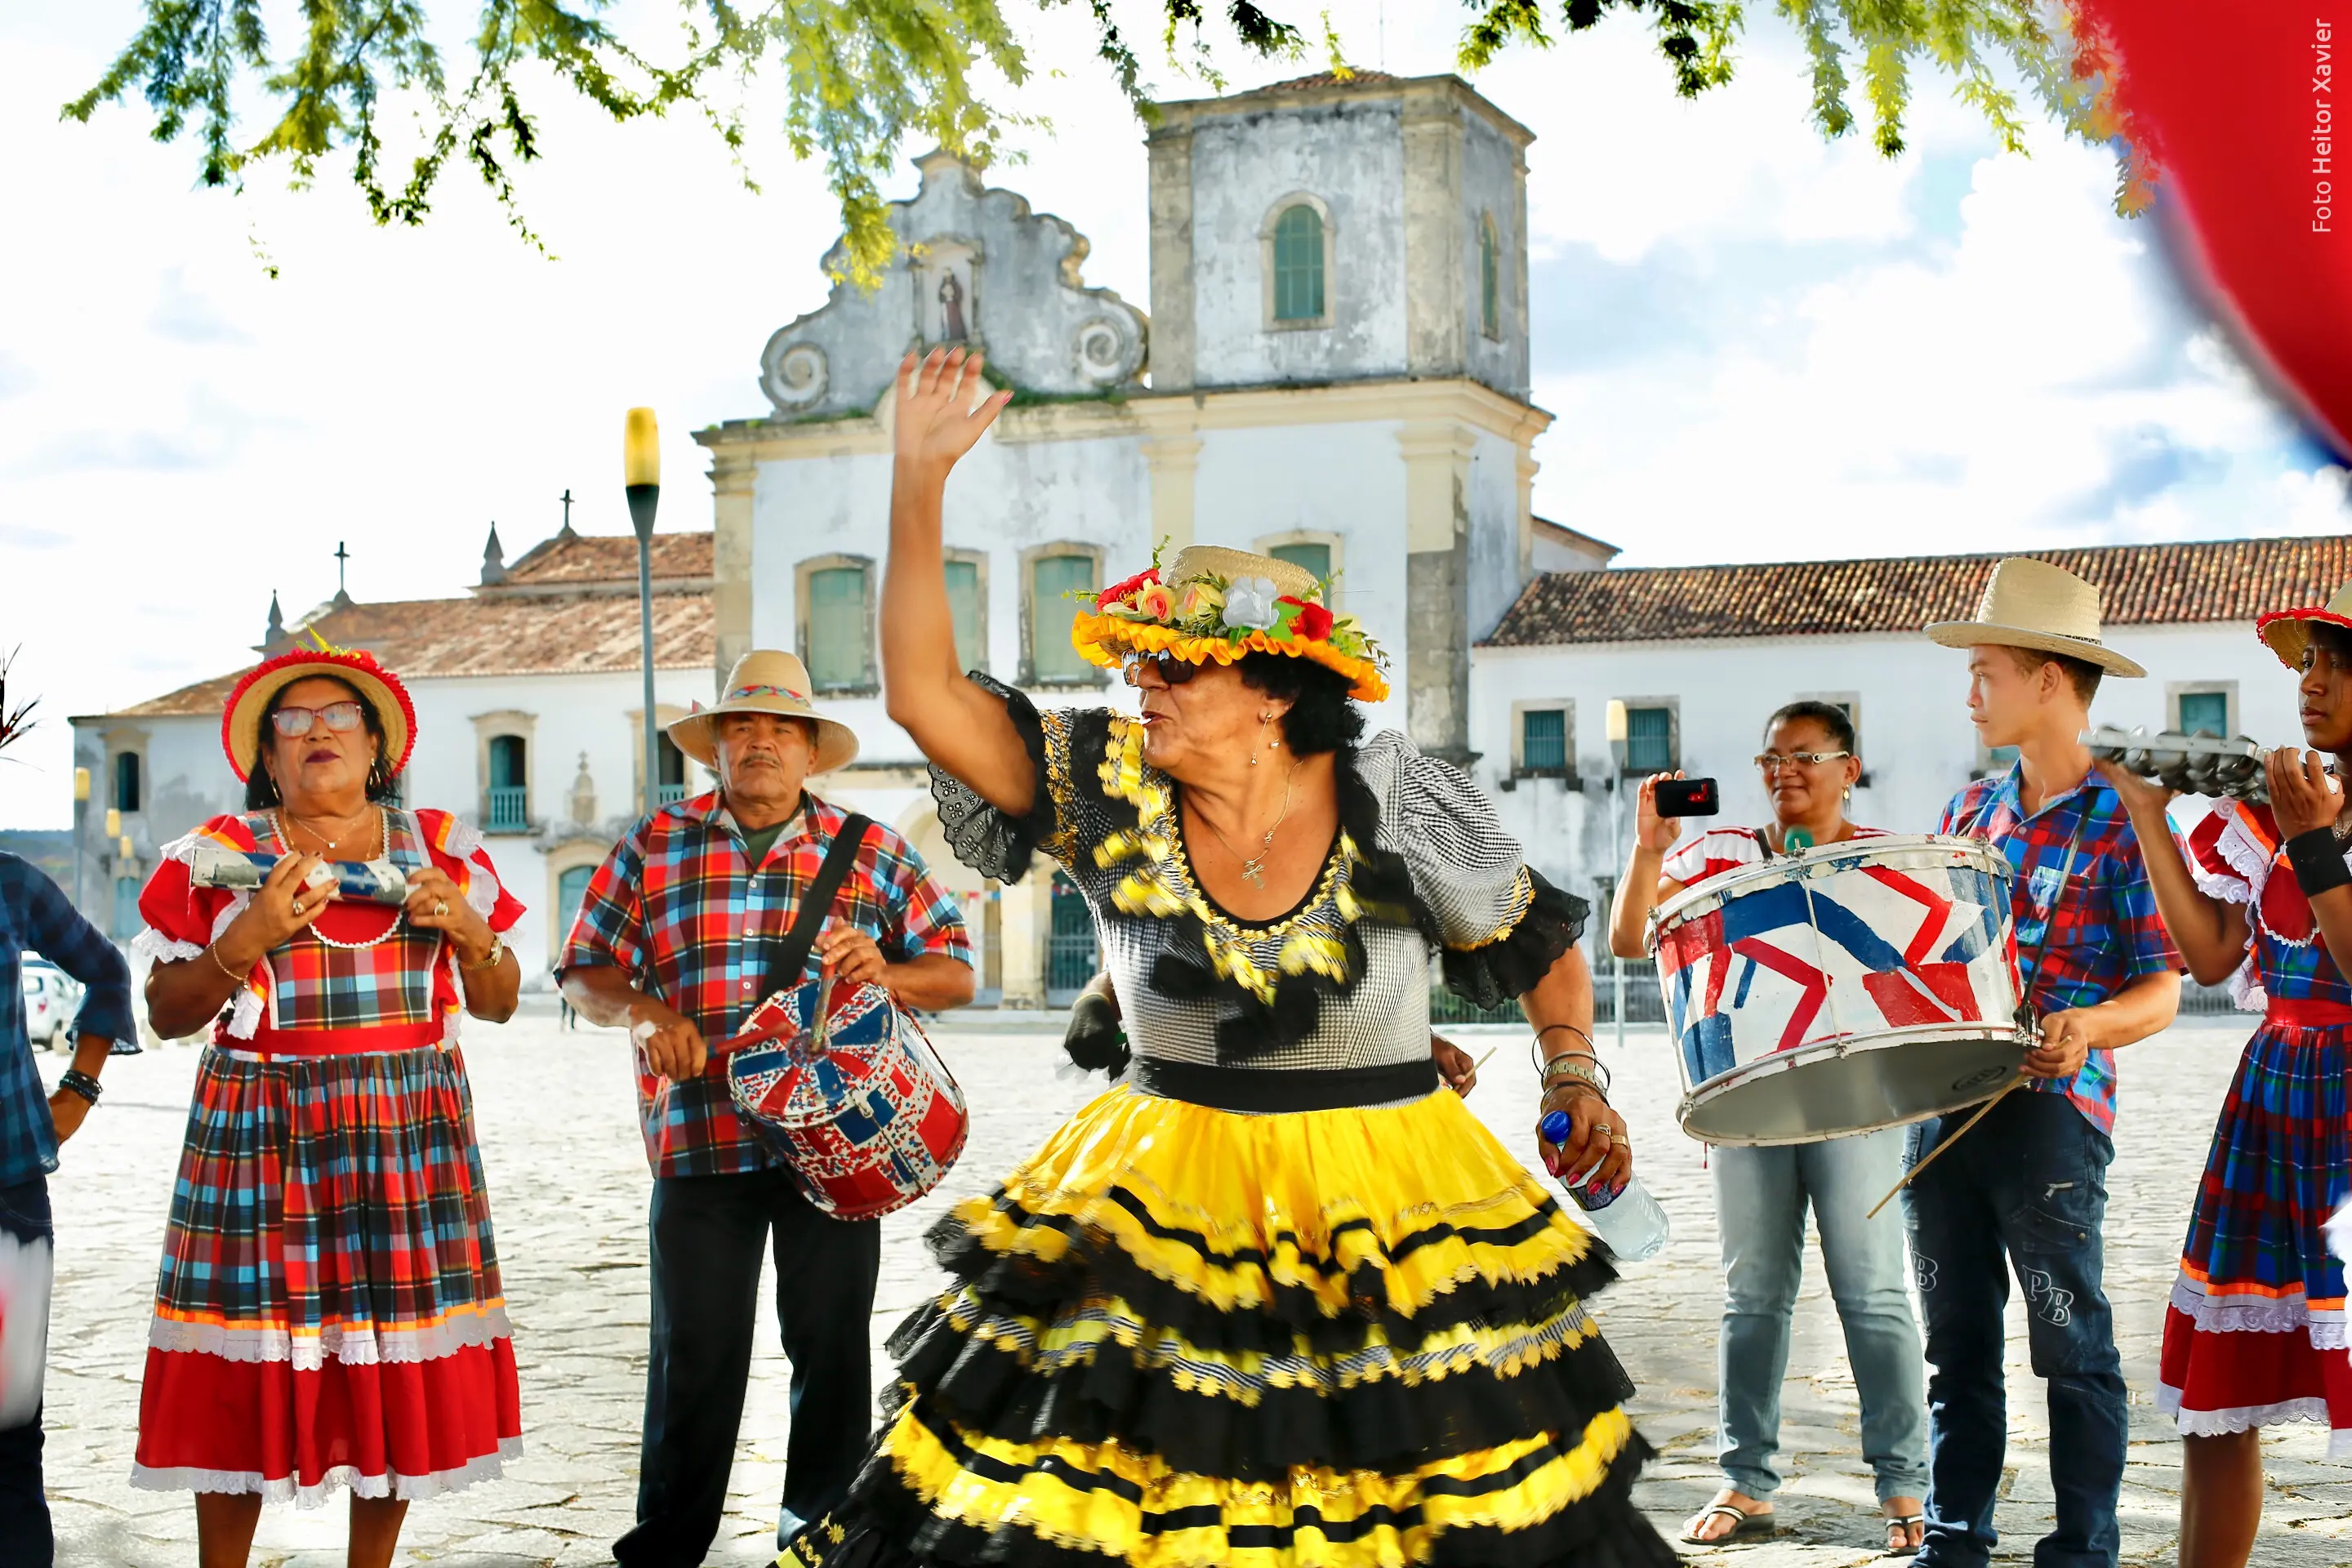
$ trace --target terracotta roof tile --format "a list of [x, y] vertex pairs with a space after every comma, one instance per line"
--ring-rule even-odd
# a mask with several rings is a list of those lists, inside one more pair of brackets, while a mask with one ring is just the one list
[[1401, 79], [1392, 74], [1372, 69], [1356, 68], [1344, 77], [1335, 71], [1324, 71], [1271, 84], [1262, 91], [1294, 91], [1332, 87], [1377, 87], [1393, 83]]
[[[533, 547], [507, 569], [506, 584], [539, 587], [576, 584], [635, 583], [637, 575], [636, 542], [634, 536], [575, 535], [567, 540], [559, 534]], [[709, 530], [697, 532], [655, 533], [651, 540], [651, 572], [656, 582], [675, 579], [710, 579], [714, 570], [714, 536]]]
[[[1608, 570], [1547, 574], [1531, 583], [1486, 642], [1490, 647], [1917, 631], [1930, 622], [1965, 618], [1973, 612], [1996, 553], [1934, 557]], [[2098, 585], [2107, 626], [2247, 621], [2263, 610], [2323, 603], [2352, 575], [2352, 534], [2031, 552]]]
[[[408, 601], [356, 605], [329, 613], [315, 623], [320, 636], [338, 646], [367, 648], [403, 679], [617, 672], [641, 668], [638, 606], [635, 596], [548, 595]], [[715, 660], [712, 600], [707, 593], [657, 594], [653, 600], [656, 664], [664, 668], [709, 668]], [[242, 668], [119, 710], [127, 717], [218, 713]]]

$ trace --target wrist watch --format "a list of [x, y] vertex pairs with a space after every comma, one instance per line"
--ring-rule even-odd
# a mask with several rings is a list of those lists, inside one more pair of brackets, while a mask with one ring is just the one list
[[496, 967], [502, 960], [506, 950], [501, 936], [494, 931], [492, 944], [486, 958], [476, 963], [465, 963], [460, 966], [467, 972], [477, 972]]

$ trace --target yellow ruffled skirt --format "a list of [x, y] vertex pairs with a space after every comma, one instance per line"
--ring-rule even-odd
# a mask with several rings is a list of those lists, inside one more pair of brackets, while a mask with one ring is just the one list
[[898, 1331], [895, 1413], [844, 1510], [806, 1536], [786, 1561], [859, 1568], [910, 1563], [1132, 1564], [1136, 1568], [1371, 1568], [1374, 1564], [1654, 1565], [1675, 1558], [1626, 1497], [1646, 1448], [1621, 1408], [1632, 1387], [1581, 1305], [1611, 1275], [1601, 1247], [1448, 1090], [1398, 1106], [1242, 1115], [1119, 1088], [1089, 1104], [989, 1196], [962, 1203], [930, 1237], [955, 1283]]

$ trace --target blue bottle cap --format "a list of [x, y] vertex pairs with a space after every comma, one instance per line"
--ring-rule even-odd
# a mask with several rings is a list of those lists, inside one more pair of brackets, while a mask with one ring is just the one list
[[1544, 1140], [1554, 1144], [1563, 1144], [1571, 1131], [1573, 1122], [1566, 1111], [1555, 1110], [1546, 1113], [1539, 1121], [1539, 1133]]

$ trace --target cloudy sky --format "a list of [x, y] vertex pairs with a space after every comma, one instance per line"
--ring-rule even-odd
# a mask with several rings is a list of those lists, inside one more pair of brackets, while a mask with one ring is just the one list
[[[364, 600], [455, 594], [473, 579], [493, 520], [512, 555], [556, 528], [567, 487], [583, 531], [625, 532], [617, 450], [622, 410], [651, 403], [664, 419], [667, 526], [709, 525], [694, 427], [764, 412], [755, 360], [771, 331], [824, 299], [817, 264], [837, 227], [819, 174], [763, 136], [750, 150], [763, 194], [744, 192], [711, 133], [689, 120], [616, 129], [544, 88], [534, 103], [549, 159], [521, 177], [526, 208], [558, 259], [530, 251], [460, 174], [422, 230], [375, 230], [340, 173], [297, 195], [266, 174], [241, 198], [194, 189], [193, 148], [152, 142], [139, 108], [105, 109], [89, 127], [58, 123], [55, 107], [93, 81], [137, 19], [135, 0], [89, 0], [0, 13], [0, 123], [11, 240], [0, 254], [0, 648], [22, 643], [10, 695], [39, 691], [49, 721], [0, 763], [0, 826], [64, 826], [69, 813], [68, 713], [104, 710], [234, 667], [260, 635], [273, 589], [293, 616], [334, 592], [336, 543], [349, 542], [352, 592]], [[1888, 163], [1858, 138], [1826, 146], [1811, 130], [1795, 42], [1758, 7], [1735, 87], [1685, 103], [1637, 19], [1512, 58], [1476, 85], [1531, 129], [1535, 398], [1559, 420], [1538, 447], [1538, 510], [1623, 545], [1628, 564], [1776, 559], [2339, 531], [2345, 524], [2343, 475], [2275, 411], [2168, 284], [2155, 226], [2111, 216], [2112, 154], [2042, 133], [2030, 158], [2004, 156], [1935, 78], [1920, 77], [1909, 153]], [[1146, 171], [1139, 128], [1093, 58], [1083, 7], [1040, 13], [1008, 0], [1041, 71], [1020, 102], [1053, 121], [992, 176], [1071, 220], [1093, 241], [1087, 278], [1148, 305]], [[1360, 0], [1333, 13], [1354, 62], [1411, 75], [1450, 69], [1457, 5]], [[658, 49], [677, 12], [666, 0], [624, 0], [615, 24]], [[1230, 62], [1236, 87], [1318, 68]], [[1202, 92], [1163, 64], [1152, 73], [1163, 97]], [[1121, 1], [1139, 40], [1158, 36], [1148, 11]], [[455, 54], [468, 5], [443, 5]]]

